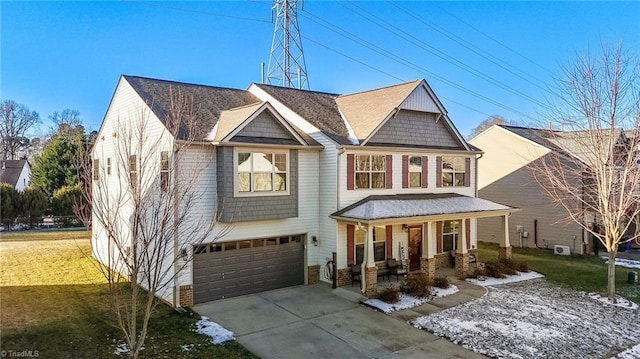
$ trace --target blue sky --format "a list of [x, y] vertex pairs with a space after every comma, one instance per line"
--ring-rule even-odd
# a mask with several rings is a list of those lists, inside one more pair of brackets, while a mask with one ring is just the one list
[[[602, 43], [624, 42], [624, 46], [636, 56], [640, 55], [640, 2], [476, 2], [306, 1], [299, 17], [311, 90], [339, 93], [355, 92], [425, 77], [440, 98], [463, 136], [489, 115], [497, 114], [522, 123], [533, 123], [545, 109], [545, 100], [562, 65], [579, 53], [598, 52]], [[268, 62], [273, 30], [270, 13], [271, 1], [199, 2], [147, 2], [127, 1], [105, 2], [11, 2], [1, 1], [1, 44], [0, 97], [17, 101], [38, 112], [44, 121], [35, 132], [46, 133], [50, 124], [45, 120], [53, 112], [69, 108], [79, 110], [87, 129], [98, 129], [120, 75], [125, 74], [243, 89], [260, 80], [260, 62]], [[380, 48], [376, 52], [362, 45], [364, 40]], [[350, 41], [346, 36], [358, 36], [358, 42]]]

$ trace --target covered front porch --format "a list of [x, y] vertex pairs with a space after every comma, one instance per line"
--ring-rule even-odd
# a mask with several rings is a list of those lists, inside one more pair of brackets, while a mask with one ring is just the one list
[[387, 264], [389, 259], [395, 259], [403, 269], [409, 272], [420, 272], [435, 278], [437, 268], [448, 267], [453, 259], [456, 276], [463, 276], [469, 271], [470, 257], [477, 249], [476, 219], [486, 217], [501, 217], [502, 234], [500, 255], [508, 259], [511, 255], [508, 226], [509, 216], [515, 209], [507, 206], [482, 199], [454, 194], [413, 194], [408, 195], [370, 196], [331, 215], [338, 223], [340, 233], [346, 233], [346, 238], [338, 241], [338, 253], [347, 256], [345, 261], [338, 261], [338, 285], [352, 285], [350, 280], [359, 279], [361, 292], [369, 297], [376, 294], [380, 271], [388, 271]]

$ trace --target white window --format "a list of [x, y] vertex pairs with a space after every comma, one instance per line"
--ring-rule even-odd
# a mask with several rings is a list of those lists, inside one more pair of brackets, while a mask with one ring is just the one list
[[130, 156], [129, 157], [129, 166], [130, 182], [133, 188], [137, 187], [138, 176], [137, 173], [137, 157], [136, 155], [132, 155]]
[[409, 187], [422, 187], [422, 156], [410, 156], [408, 160], [409, 181], [408, 182]]
[[386, 188], [386, 155], [355, 155], [354, 157], [355, 189], [361, 189]]
[[442, 157], [442, 185], [445, 187], [451, 186], [456, 187], [465, 186], [465, 157]]
[[[384, 227], [373, 227], [374, 259], [374, 261], [378, 262], [386, 260], [386, 232]], [[362, 264], [364, 260], [364, 249], [366, 233], [365, 231], [357, 230], [356, 229], [354, 241], [355, 249], [355, 264]]]
[[169, 178], [170, 174], [169, 165], [169, 155], [168, 151], [161, 151], [160, 155], [160, 183], [162, 192], [167, 192], [169, 188]]
[[236, 158], [236, 186], [238, 193], [286, 193], [288, 190], [288, 152], [260, 152], [238, 151]]
[[99, 159], [94, 159], [93, 162], [93, 179], [94, 181], [98, 181], [99, 179]]
[[456, 244], [458, 237], [460, 233], [461, 222], [457, 220], [455, 221], [444, 221], [443, 226], [443, 232], [442, 236], [443, 240], [443, 252], [452, 251], [456, 249]]

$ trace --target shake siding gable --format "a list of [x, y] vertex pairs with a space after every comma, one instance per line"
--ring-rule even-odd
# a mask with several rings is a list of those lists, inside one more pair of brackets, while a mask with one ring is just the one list
[[428, 186], [428, 156], [423, 156], [422, 159], [422, 188], [427, 188]]
[[393, 156], [391, 155], [387, 155], [386, 158], [386, 174], [385, 178], [386, 186], [387, 189], [391, 189], [393, 188], [392, 177], [392, 160]]
[[354, 182], [355, 178], [354, 169], [354, 155], [352, 154], [347, 154], [347, 189], [349, 190], [353, 190], [354, 188]]
[[355, 247], [354, 248], [355, 242], [354, 244], [355, 234], [355, 226], [351, 224], [347, 224], [347, 265], [350, 266], [354, 264], [355, 262], [355, 257], [354, 253]]
[[409, 175], [408, 170], [408, 155], [403, 155], [402, 158], [402, 188], [408, 188], [408, 179]]

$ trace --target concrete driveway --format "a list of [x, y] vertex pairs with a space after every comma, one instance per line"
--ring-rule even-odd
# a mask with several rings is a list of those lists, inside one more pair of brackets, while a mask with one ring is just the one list
[[257, 355], [263, 358], [423, 358], [485, 358], [449, 341], [424, 331], [416, 329], [401, 320], [357, 304], [361, 296], [342, 289], [332, 290], [329, 284], [322, 283], [317, 285], [292, 287], [262, 293], [196, 305], [193, 309], [200, 314], [208, 317], [235, 333], [238, 342]]

